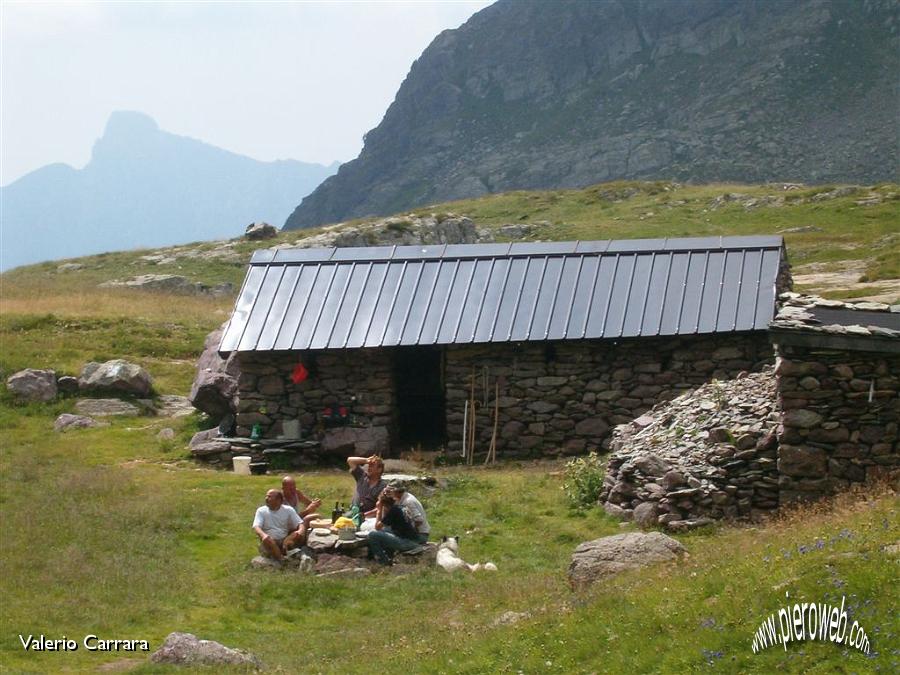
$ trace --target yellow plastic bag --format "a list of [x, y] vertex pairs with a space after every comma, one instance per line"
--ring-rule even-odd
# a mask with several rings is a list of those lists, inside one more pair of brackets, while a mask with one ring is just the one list
[[352, 519], [342, 516], [337, 519], [333, 525], [335, 529], [351, 528], [356, 531], [356, 525]]

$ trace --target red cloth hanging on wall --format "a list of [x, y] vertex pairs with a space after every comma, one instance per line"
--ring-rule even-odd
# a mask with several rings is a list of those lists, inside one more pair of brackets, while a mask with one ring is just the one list
[[308, 378], [309, 373], [305, 366], [301, 363], [298, 363], [294, 368], [291, 375], [291, 378], [294, 384], [300, 384]]

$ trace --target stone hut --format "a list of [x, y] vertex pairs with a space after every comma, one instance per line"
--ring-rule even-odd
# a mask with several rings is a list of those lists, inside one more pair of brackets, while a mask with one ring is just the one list
[[218, 351], [224, 356], [235, 354], [240, 369], [236, 434], [247, 437], [255, 425], [264, 438], [277, 438], [298, 427], [338, 449], [391, 454], [415, 446], [462, 451], [465, 424], [473, 423], [475, 452], [484, 452], [494, 436], [499, 456], [516, 457], [579, 453], [608, 445], [611, 427], [633, 419], [657, 403], [714, 378], [725, 378], [773, 361], [773, 352], [766, 330], [774, 315], [777, 295], [790, 284], [781, 236], [638, 240], [263, 250], [255, 253]]
[[783, 297], [784, 304], [770, 327], [777, 357], [776, 368], [778, 404], [782, 411], [782, 423], [779, 427], [778, 466], [781, 503], [814, 498], [833, 493], [855, 482], [862, 482], [900, 468], [900, 312], [878, 303], [845, 303], [789, 293]]

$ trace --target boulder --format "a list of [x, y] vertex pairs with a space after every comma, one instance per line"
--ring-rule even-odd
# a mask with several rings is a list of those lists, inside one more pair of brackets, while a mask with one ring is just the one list
[[276, 237], [278, 233], [276, 228], [264, 222], [259, 222], [257, 223], [252, 223], [246, 227], [244, 236], [249, 240], [261, 240], [270, 239]]
[[171, 428], [162, 428], [156, 435], [157, 440], [164, 441], [173, 441], [176, 436], [175, 431]]
[[8, 378], [6, 383], [9, 391], [18, 399], [24, 401], [37, 401], [46, 402], [55, 399], [58, 392], [56, 376], [54, 371], [29, 368], [15, 373]]
[[574, 552], [568, 571], [569, 582], [573, 588], [577, 589], [586, 587], [599, 580], [627, 570], [642, 567], [650, 564], [675, 560], [687, 552], [678, 541], [659, 532], [641, 533], [633, 532], [598, 539], [581, 543]]
[[147, 371], [137, 365], [121, 359], [116, 359], [102, 363], [90, 362], [85, 365], [79, 378], [79, 386], [81, 390], [112, 391], [146, 397], [152, 393], [152, 379]]
[[57, 386], [59, 394], [76, 394], [79, 390], [78, 378], [71, 376], [61, 376], [57, 378]]
[[82, 399], [76, 402], [75, 407], [77, 412], [83, 415], [90, 416], [135, 416], [139, 415], [141, 411], [137, 406], [119, 399]]
[[218, 353], [218, 348], [226, 324], [208, 335], [204, 344], [204, 350], [197, 363], [197, 374], [192, 385], [189, 397], [191, 404], [197, 409], [207, 414], [216, 423], [224, 417], [235, 413], [239, 373], [237, 361], [232, 354], [227, 360], [221, 358]]
[[193, 634], [177, 632], [169, 633], [163, 645], [149, 657], [153, 663], [169, 664], [187, 666], [215, 666], [224, 665], [247, 666], [258, 668], [262, 668], [262, 664], [258, 658], [244, 651], [229, 648], [217, 642], [199, 639]]
[[100, 424], [92, 418], [87, 416], [64, 413], [58, 416], [54, 423], [54, 430], [58, 432], [64, 432], [70, 429], [94, 427]]

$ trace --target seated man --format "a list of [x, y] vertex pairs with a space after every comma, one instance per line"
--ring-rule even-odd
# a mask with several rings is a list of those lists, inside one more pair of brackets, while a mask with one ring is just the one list
[[347, 461], [351, 475], [356, 481], [356, 488], [351, 505], [358, 505], [366, 518], [374, 516], [375, 512], [376, 502], [386, 486], [385, 481], [381, 478], [384, 471], [384, 462], [377, 454], [368, 458], [362, 457], [348, 457]]
[[282, 490], [285, 505], [291, 506], [296, 511], [303, 521], [304, 531], [311, 521], [322, 517], [314, 511], [322, 504], [321, 499], [311, 499], [297, 489], [295, 481], [291, 476], [284, 476], [282, 480]]
[[368, 533], [369, 554], [380, 564], [389, 566], [392, 562], [393, 553], [407, 551], [417, 548], [421, 542], [420, 536], [413, 525], [408, 521], [402, 509], [396, 504], [392, 494], [389, 490], [385, 490], [377, 501], [375, 529]]
[[430, 527], [423, 506], [417, 498], [407, 491], [405, 484], [401, 481], [392, 481], [387, 488], [391, 491], [396, 503], [404, 512], [408, 520], [415, 528], [419, 536], [418, 540], [420, 544], [426, 543], [430, 533]]
[[279, 561], [283, 560], [287, 552], [300, 545], [302, 536], [300, 529], [302, 525], [302, 521], [295, 510], [291, 507], [283, 503], [284, 499], [281, 490], [271, 489], [266, 492], [265, 505], [257, 509], [252, 526], [254, 531], [260, 539], [259, 550], [262, 555]]

